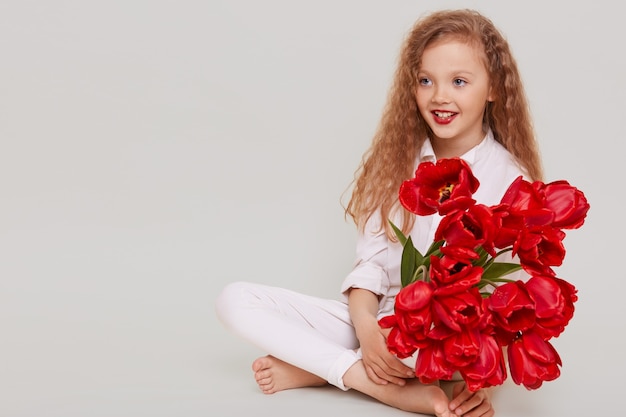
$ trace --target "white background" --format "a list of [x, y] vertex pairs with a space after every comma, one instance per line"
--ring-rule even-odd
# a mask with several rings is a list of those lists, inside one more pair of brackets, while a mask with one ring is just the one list
[[316, 295], [334, 298], [353, 261], [355, 228], [344, 216], [340, 200], [376, 128], [404, 35], [422, 13], [440, 8], [473, 7], [490, 17], [508, 38], [525, 82], [549, 181], [565, 178], [585, 192], [592, 206], [586, 224], [566, 237], [567, 258], [557, 273], [580, 289], [575, 317], [555, 345], [563, 358], [562, 377], [532, 392], [511, 384], [504, 387], [496, 403], [501, 416], [619, 415], [625, 346], [623, 240], [623, 164], [625, 76], [623, 16], [609, 0], [583, 1], [346, 1], [43, 0], [1, 0], [0, 17], [0, 417], [322, 415], [405, 415], [352, 392], [344, 393], [332, 388], [295, 390], [264, 397], [257, 389], [249, 365], [260, 353], [224, 330], [214, 315], [214, 298], [226, 283], [242, 279], [283, 286]]

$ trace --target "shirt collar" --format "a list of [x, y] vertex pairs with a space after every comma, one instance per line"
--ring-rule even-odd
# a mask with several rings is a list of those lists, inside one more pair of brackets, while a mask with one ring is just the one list
[[[459, 157], [467, 162], [470, 166], [487, 151], [495, 140], [490, 128], [481, 142]], [[436, 162], [436, 157], [430, 139], [428, 137], [422, 146], [420, 153], [419, 162], [427, 162], [425, 161]]]

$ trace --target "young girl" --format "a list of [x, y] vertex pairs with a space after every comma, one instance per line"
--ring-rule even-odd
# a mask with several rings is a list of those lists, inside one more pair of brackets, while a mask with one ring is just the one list
[[359, 231], [354, 270], [343, 281], [340, 300], [320, 299], [283, 289], [243, 282], [229, 283], [217, 300], [217, 314], [226, 326], [269, 354], [254, 361], [252, 366], [257, 383], [263, 392], [269, 394], [293, 388], [331, 384], [343, 390], [355, 389], [395, 408], [443, 417], [461, 415], [473, 417], [494, 415], [489, 388], [471, 392], [462, 381], [454, 385], [450, 399], [438, 384], [420, 384], [411, 365], [389, 353], [386, 344], [387, 331], [378, 325], [378, 319], [393, 313], [394, 298], [401, 287], [399, 267], [402, 249], [388, 223], [389, 218], [411, 237], [416, 247], [423, 253], [433, 240], [440, 219], [438, 215], [414, 216], [398, 204], [398, 191], [402, 181], [411, 178], [420, 162], [460, 156], [469, 164], [481, 185], [473, 197], [481, 204], [497, 204], [512, 181], [521, 174], [528, 180], [542, 180], [542, 169], [524, 91], [515, 61], [504, 38], [487, 18], [472, 10], [437, 11], [418, 20], [406, 39], [386, 108], [377, 133], [358, 170], [346, 213], [354, 219]]

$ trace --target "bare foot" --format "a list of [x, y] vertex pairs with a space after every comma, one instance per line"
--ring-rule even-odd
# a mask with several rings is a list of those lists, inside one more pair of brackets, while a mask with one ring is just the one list
[[402, 386], [390, 383], [383, 385], [374, 383], [367, 375], [364, 367], [362, 361], [357, 361], [346, 373], [343, 379], [345, 385], [356, 390], [372, 397], [383, 403], [402, 410], [417, 413], [434, 415], [438, 417], [457, 417], [448, 409], [449, 400], [445, 392], [437, 385], [428, 385], [420, 383], [416, 378], [407, 379], [406, 384]]
[[258, 358], [253, 362], [252, 367], [255, 379], [261, 390], [266, 394], [272, 394], [283, 390], [306, 387], [321, 386], [328, 384], [325, 380], [315, 375], [294, 366], [272, 356], [268, 355], [263, 357]]

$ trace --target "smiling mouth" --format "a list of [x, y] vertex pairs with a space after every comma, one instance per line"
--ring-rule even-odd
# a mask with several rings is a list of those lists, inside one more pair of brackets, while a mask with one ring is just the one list
[[447, 119], [457, 114], [453, 112], [434, 111], [432, 113], [438, 118], [443, 119]]
[[431, 112], [433, 116], [433, 120], [436, 124], [441, 125], [447, 125], [451, 123], [455, 119], [458, 114], [457, 112], [443, 111], [436, 110]]

